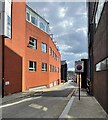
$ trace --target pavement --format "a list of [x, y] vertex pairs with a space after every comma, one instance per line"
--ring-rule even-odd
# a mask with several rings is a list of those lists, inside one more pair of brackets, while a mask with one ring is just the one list
[[70, 100], [62, 113], [59, 118], [71, 118], [73, 120], [82, 120], [80, 119], [85, 120], [87, 119], [100, 120], [98, 119], [103, 120], [108, 120], [108, 115], [101, 106], [95, 98], [96, 97], [91, 96], [88, 96], [86, 92], [86, 90], [82, 89], [81, 90], [81, 96], [79, 101], [79, 95], [78, 88]]

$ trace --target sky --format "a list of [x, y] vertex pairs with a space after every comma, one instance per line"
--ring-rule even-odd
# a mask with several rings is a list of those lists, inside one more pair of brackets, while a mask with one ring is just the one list
[[53, 35], [54, 40], [59, 48], [61, 55], [61, 60], [66, 60], [68, 65], [68, 70], [74, 70], [75, 62], [83, 58], [87, 58], [88, 54], [88, 49], [87, 51], [88, 46], [87, 41], [87, 12], [86, 4], [83, 2], [29, 2], [28, 5], [32, 7], [35, 11], [35, 9], [39, 11], [45, 18], [50, 24], [50, 30]]

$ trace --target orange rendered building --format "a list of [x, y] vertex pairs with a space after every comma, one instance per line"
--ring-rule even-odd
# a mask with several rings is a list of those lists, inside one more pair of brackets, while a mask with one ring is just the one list
[[5, 38], [5, 42], [4, 69], [4, 91], [5, 95], [6, 95], [27, 90], [31, 88], [43, 86], [47, 87], [51, 87], [57, 85], [61, 83], [60, 72], [60, 65], [61, 57], [59, 52], [57, 48], [49, 34], [49, 24], [43, 17], [33, 10], [28, 6], [27, 6], [25, 2], [12, 2], [12, 14], [11, 35], [11, 39], [7, 38]]

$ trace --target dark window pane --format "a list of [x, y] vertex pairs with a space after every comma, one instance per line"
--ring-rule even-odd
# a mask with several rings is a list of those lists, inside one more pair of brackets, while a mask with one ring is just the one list
[[26, 13], [26, 17], [29, 22], [30, 20], [30, 14], [28, 13]]
[[106, 70], [106, 59], [102, 61], [101, 64], [101, 70]]
[[31, 16], [31, 21], [34, 25], [35, 23], [35, 18]]
[[40, 23], [40, 28], [43, 30], [45, 30], [45, 27], [43, 23]]
[[33, 62], [31, 60], [29, 63], [29, 67], [33, 67]]

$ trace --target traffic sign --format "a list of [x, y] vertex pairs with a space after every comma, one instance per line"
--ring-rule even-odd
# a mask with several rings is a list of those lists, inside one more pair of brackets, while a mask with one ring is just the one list
[[75, 61], [75, 72], [78, 73], [84, 72], [84, 61]]

